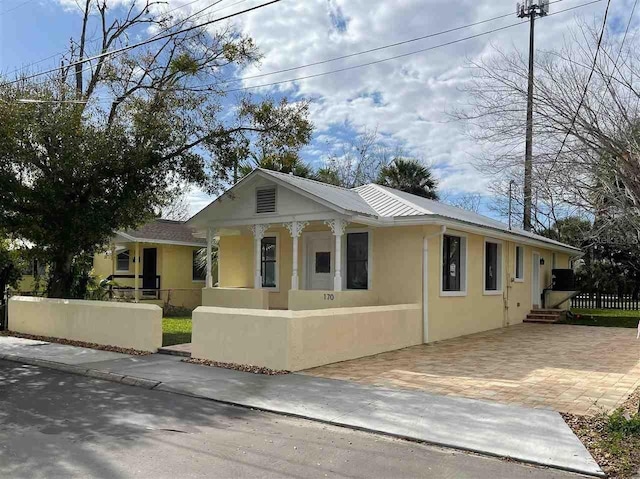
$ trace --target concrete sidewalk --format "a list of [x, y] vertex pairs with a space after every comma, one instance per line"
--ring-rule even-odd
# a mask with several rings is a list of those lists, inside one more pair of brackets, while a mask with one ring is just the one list
[[133, 356], [0, 336], [0, 358], [68, 370], [79, 373], [146, 387], [326, 422], [489, 455], [508, 457], [520, 461], [603, 477], [603, 472], [557, 412], [511, 406], [485, 401], [432, 395], [418, 391], [401, 391], [357, 384], [346, 381], [310, 377], [305, 375], [263, 376], [231, 370], [181, 363], [181, 358], [161, 355]]

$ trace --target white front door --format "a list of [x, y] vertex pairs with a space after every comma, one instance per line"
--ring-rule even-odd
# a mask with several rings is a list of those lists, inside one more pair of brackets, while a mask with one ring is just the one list
[[306, 272], [306, 289], [311, 290], [333, 290], [333, 235], [329, 232], [313, 232], [305, 235], [304, 239], [307, 243], [306, 248], [305, 268]]
[[533, 253], [532, 258], [532, 304], [533, 308], [540, 307], [541, 300], [540, 283], [540, 255], [537, 253]]

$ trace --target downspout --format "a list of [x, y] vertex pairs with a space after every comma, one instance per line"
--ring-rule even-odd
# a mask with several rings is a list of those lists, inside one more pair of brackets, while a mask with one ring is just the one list
[[422, 295], [423, 311], [423, 343], [428, 343], [429, 335], [428, 299], [429, 293], [428, 256], [429, 250], [428, 243], [431, 238], [444, 235], [447, 228], [446, 226], [441, 226], [441, 230], [439, 232], [424, 236], [423, 239], [423, 272], [422, 276], [423, 282], [423, 291]]

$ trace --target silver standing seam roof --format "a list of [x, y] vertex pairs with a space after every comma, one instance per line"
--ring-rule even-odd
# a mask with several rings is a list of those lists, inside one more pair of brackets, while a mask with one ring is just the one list
[[381, 218], [436, 217], [490, 229], [522, 237], [573, 250], [579, 252], [578, 248], [520, 229], [509, 229], [506, 224], [488, 217], [449, 205], [376, 184], [369, 184], [352, 189], [344, 188], [305, 178], [264, 169], [258, 169], [254, 171], [284, 182], [315, 197], [348, 211], [358, 214]]

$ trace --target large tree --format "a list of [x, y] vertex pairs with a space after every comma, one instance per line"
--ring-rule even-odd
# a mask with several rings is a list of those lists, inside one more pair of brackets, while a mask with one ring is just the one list
[[429, 167], [414, 159], [410, 159], [396, 158], [388, 165], [382, 168], [376, 182], [381, 185], [396, 189], [422, 197], [434, 200], [438, 200], [437, 185], [437, 181], [433, 175]]
[[[607, 208], [615, 213], [611, 217], [625, 215], [629, 226], [640, 232], [640, 147], [637, 124], [640, 119], [640, 93], [637, 88], [638, 37], [631, 35], [618, 35], [611, 29], [602, 34], [602, 22], [593, 26], [581, 23], [567, 34], [564, 46], [553, 50], [539, 51], [535, 54], [533, 188], [534, 228], [541, 232], [563, 217], [579, 215], [592, 218], [602, 212], [603, 198], [607, 198]], [[496, 51], [472, 64], [473, 79], [466, 87], [471, 106], [455, 115], [469, 122], [471, 135], [477, 140], [481, 152], [476, 159], [477, 166], [484, 174], [491, 175], [493, 191], [500, 197], [499, 210], [506, 217], [510, 189], [517, 218], [521, 217], [523, 204], [523, 170], [528, 68], [527, 56], [521, 53]]]
[[[62, 68], [44, 79], [25, 76], [17, 81], [0, 83], [0, 227], [32, 243], [50, 266], [48, 294], [54, 298], [81, 294], [74, 285], [77, 268], [117, 230], [137, 226], [165, 206], [189, 183], [213, 194], [228, 184], [235, 165], [252, 150], [270, 145], [290, 151], [309, 142], [311, 131], [307, 103], [254, 99], [246, 95], [231, 94], [229, 80], [240, 69], [259, 60], [260, 55], [253, 41], [229, 24], [199, 27], [207, 18], [207, 7], [196, 16], [177, 17], [160, 2], [136, 0], [108, 8], [106, 0], [86, 0], [78, 32]], [[116, 54], [107, 53], [152, 30], [158, 41]], [[89, 39], [97, 42], [99, 56], [87, 61]], [[87, 38], [92, 31], [98, 31], [96, 38]]]

